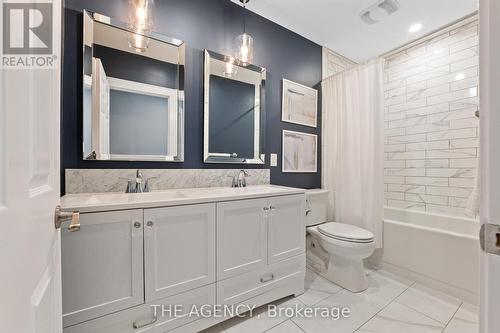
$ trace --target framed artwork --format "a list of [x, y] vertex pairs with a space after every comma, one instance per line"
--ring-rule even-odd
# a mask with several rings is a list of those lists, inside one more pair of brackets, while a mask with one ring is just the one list
[[318, 150], [317, 135], [286, 130], [283, 130], [282, 145], [282, 172], [291, 173], [317, 173], [317, 154]]
[[283, 79], [282, 102], [282, 121], [293, 123], [316, 128], [317, 126], [318, 98], [318, 91], [315, 89], [284, 79]]

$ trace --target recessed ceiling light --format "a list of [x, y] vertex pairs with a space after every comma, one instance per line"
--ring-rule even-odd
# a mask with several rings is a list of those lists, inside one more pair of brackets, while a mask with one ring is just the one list
[[409, 31], [411, 33], [415, 33], [422, 29], [423, 25], [419, 23], [415, 24], [414, 24], [410, 26]]

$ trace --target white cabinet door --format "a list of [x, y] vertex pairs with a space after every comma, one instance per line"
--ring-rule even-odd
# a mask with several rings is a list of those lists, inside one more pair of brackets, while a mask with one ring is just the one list
[[64, 224], [61, 229], [62, 237], [62, 281], [63, 303], [63, 323], [65, 327], [144, 303], [143, 286], [143, 239], [142, 210], [122, 211], [85, 214], [80, 215], [81, 230], [77, 232], [69, 232]]
[[273, 264], [279, 261], [305, 253], [305, 195], [301, 195], [286, 196], [271, 198], [268, 222], [268, 263]]
[[199, 205], [193, 205], [144, 210], [145, 230], [145, 281], [146, 301], [152, 301], [215, 282], [215, 242], [216, 238], [215, 231], [215, 204], [203, 204]]
[[267, 214], [266, 210], [269, 206], [269, 199], [256, 199], [254, 200], [247, 200], [227, 202], [217, 204], [217, 272], [219, 280], [247, 272], [267, 265]]

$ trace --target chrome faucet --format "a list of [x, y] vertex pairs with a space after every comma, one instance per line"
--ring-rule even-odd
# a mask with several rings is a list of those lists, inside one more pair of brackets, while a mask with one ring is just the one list
[[143, 181], [143, 174], [141, 170], [139, 168], [136, 172], [136, 178], [135, 189], [135, 193], [142, 193], [143, 191], [142, 183]]
[[244, 170], [240, 170], [236, 179], [236, 183], [237, 187], [246, 187], [247, 185], [246, 177], [250, 176], [248, 172]]
[[143, 172], [139, 168], [136, 172], [136, 175], [135, 184], [134, 181], [126, 178], [121, 178], [120, 176], [120, 179], [124, 179], [128, 181], [127, 182], [126, 193], [136, 193], [151, 192], [151, 180], [159, 177], [153, 177], [147, 178], [144, 182]]

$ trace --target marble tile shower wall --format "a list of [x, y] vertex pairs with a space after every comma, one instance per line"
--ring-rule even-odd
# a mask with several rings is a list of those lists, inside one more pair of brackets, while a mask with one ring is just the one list
[[350, 68], [356, 63], [348, 59], [325, 47], [323, 47], [323, 68], [322, 66], [323, 72], [323, 79], [324, 79], [330, 76], [338, 73]]
[[479, 70], [478, 65], [478, 23], [477, 18], [456, 29], [444, 33], [430, 40], [391, 56], [386, 62], [385, 77], [386, 126], [385, 159], [385, 193], [386, 205], [392, 207], [461, 216], [465, 216], [465, 205], [473, 187], [479, 149], [479, 120], [475, 116], [479, 104], [478, 93]]

